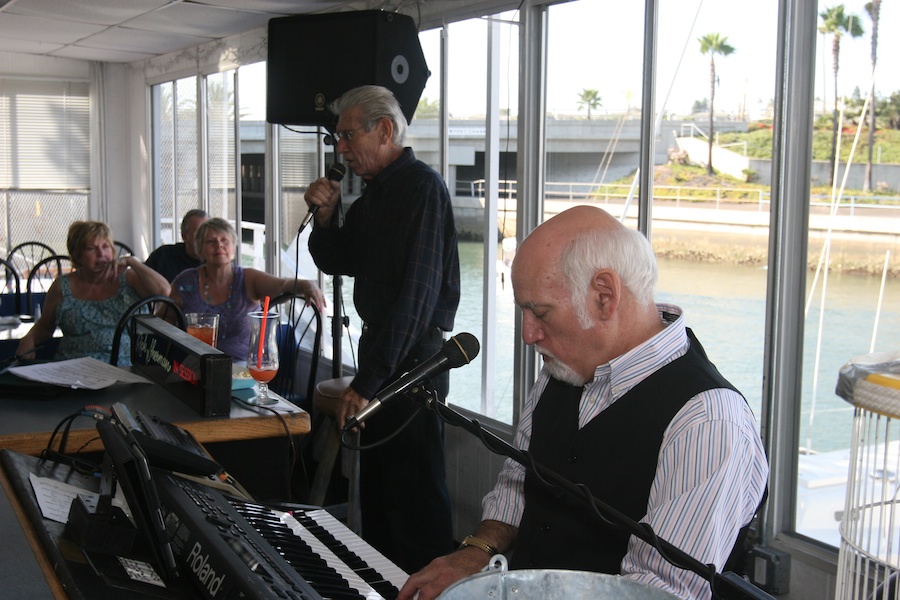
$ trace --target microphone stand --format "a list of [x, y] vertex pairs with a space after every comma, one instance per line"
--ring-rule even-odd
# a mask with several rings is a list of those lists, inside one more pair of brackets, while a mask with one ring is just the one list
[[717, 573], [713, 565], [704, 564], [655, 534], [649, 525], [637, 522], [593, 496], [585, 485], [573, 483], [552, 470], [534, 461], [529, 453], [518, 449], [484, 428], [476, 419], [470, 419], [452, 408], [436, 400], [432, 394], [423, 399], [416, 395], [410, 395], [426, 407], [435, 410], [446, 423], [461, 427], [482, 441], [487, 448], [496, 454], [507, 456], [538, 475], [542, 480], [585, 502], [601, 520], [621, 528], [652, 546], [670, 563], [679, 568], [692, 571], [707, 580], [710, 584], [714, 598], [726, 600], [776, 600], [771, 596], [733, 572]]
[[[344, 317], [342, 311], [342, 277], [338, 272], [333, 277], [333, 307], [332, 330], [332, 379], [342, 378], [343, 372], [342, 335], [342, 327]], [[333, 213], [333, 221], [332, 225], [339, 228], [343, 226], [342, 192]], [[337, 155], [337, 151], [335, 146], [335, 155]]]
[[[343, 372], [342, 355], [342, 326], [344, 317], [342, 313], [342, 277], [339, 273], [332, 276], [333, 296], [333, 312], [331, 329], [332, 339], [332, 378], [336, 379], [342, 377]], [[343, 224], [342, 194], [338, 199], [332, 218], [332, 226], [340, 228]], [[334, 146], [334, 160], [337, 161], [337, 152], [336, 145], [327, 140], [332, 139], [330, 131], [326, 137], [325, 144]], [[298, 239], [306, 224], [302, 223], [298, 232]], [[318, 375], [313, 373], [313, 377]]]

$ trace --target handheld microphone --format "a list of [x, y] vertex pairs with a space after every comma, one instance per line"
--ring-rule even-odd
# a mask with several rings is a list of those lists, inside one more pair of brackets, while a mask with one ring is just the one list
[[[337, 182], [341, 182], [346, 172], [346, 167], [344, 164], [335, 162], [330, 167], [326, 175], [329, 180]], [[300, 226], [298, 233], [307, 227], [313, 218], [319, 207], [318, 205], [312, 205], [309, 209]]]
[[343, 428], [344, 432], [356, 427], [367, 419], [374, 413], [386, 402], [409, 391], [413, 387], [422, 381], [449, 370], [469, 363], [478, 355], [480, 348], [479, 342], [472, 334], [463, 332], [446, 341], [439, 352], [399, 378], [393, 383], [381, 391], [374, 399], [355, 415], [349, 419]]

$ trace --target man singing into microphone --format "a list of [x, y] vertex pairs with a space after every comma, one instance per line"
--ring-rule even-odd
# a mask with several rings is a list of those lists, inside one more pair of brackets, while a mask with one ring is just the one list
[[[388, 89], [378, 86], [362, 86], [346, 93], [329, 107], [338, 117], [334, 140], [347, 166], [367, 183], [364, 192], [347, 211], [343, 227], [335, 227], [333, 220], [340, 195], [340, 184], [324, 177], [311, 184], [304, 198], [311, 209], [317, 207], [308, 247], [318, 267], [326, 273], [354, 276], [354, 303], [364, 325], [359, 347], [359, 369], [342, 398], [337, 420], [339, 427], [369, 403], [383, 387], [441, 350], [444, 332], [452, 330], [460, 295], [460, 281], [457, 237], [449, 193], [440, 174], [416, 158], [411, 148], [404, 146], [408, 124], [396, 99]], [[362, 425], [362, 444], [368, 445], [400, 433], [375, 449], [361, 451], [360, 488], [363, 538], [405, 570], [412, 573], [453, 548], [449, 497], [446, 485], [442, 424], [436, 414], [409, 398], [395, 398]], [[432, 379], [433, 388], [443, 400], [450, 389], [447, 372]]]

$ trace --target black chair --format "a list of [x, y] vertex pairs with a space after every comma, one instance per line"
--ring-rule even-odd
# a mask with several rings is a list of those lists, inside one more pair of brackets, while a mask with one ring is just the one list
[[[284, 316], [278, 331], [279, 361], [280, 367], [278, 373], [271, 383], [269, 389], [310, 412], [316, 384], [321, 345], [322, 323], [321, 313], [314, 304], [306, 306], [304, 297], [292, 294], [282, 294], [270, 300], [270, 309], [277, 308]], [[300, 359], [304, 354], [304, 350], [310, 354], [305, 392], [300, 394], [303, 371]]]
[[20, 280], [25, 282], [33, 268], [47, 258], [57, 254], [55, 250], [47, 244], [36, 241], [28, 241], [17, 245], [7, 255], [6, 259], [16, 270]]
[[120, 318], [113, 335], [113, 343], [110, 358], [110, 364], [116, 366], [118, 365], [122, 334], [127, 330], [132, 344], [136, 334], [134, 322], [134, 316], [141, 314], [155, 315], [161, 305], [166, 305], [167, 309], [173, 310], [176, 318], [176, 324], [180, 329], [185, 329], [185, 320], [183, 312], [176, 302], [171, 297], [160, 295], [153, 295], [135, 301]]
[[114, 240], [113, 243], [117, 250], [116, 258], [121, 258], [127, 256], [134, 255], [134, 253], [130, 247], [126, 244], [120, 241]]
[[29, 272], [26, 281], [26, 300], [23, 312], [31, 315], [35, 315], [35, 305], [43, 299], [52, 284], [59, 276], [70, 273], [74, 270], [74, 266], [69, 256], [63, 255], [51, 255], [39, 261]]
[[22, 302], [21, 293], [21, 281], [18, 273], [13, 265], [5, 259], [0, 258], [0, 289], [4, 298], [13, 300], [13, 305], [9, 306], [7, 302], [0, 306], [0, 314], [5, 315], [20, 315]]

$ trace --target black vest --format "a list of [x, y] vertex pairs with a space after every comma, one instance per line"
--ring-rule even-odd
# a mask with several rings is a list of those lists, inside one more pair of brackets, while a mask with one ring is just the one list
[[[551, 378], [534, 411], [530, 451], [535, 461], [573, 482], [586, 485], [596, 498], [636, 521], [644, 518], [664, 432], [675, 415], [691, 398], [704, 391], [719, 388], [735, 389], [709, 360], [700, 344], [688, 328], [690, 347], [686, 354], [653, 373], [579, 430], [578, 425], [578, 407], [583, 388], [570, 386]], [[626, 530], [602, 522], [584, 503], [549, 486], [528, 471], [525, 480], [525, 507], [510, 568], [562, 568], [618, 574], [630, 535]]]

